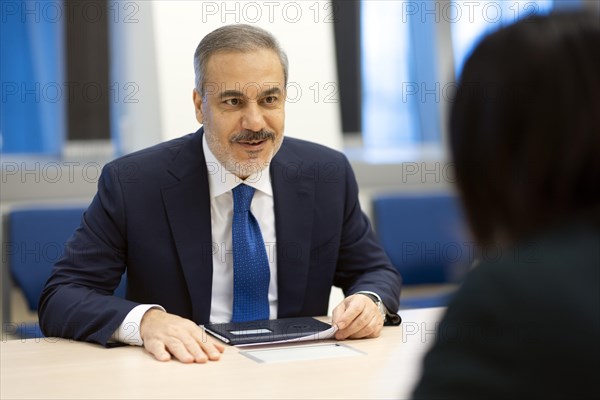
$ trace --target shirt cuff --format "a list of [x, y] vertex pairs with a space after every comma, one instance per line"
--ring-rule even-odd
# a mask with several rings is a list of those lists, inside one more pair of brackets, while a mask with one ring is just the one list
[[154, 304], [142, 304], [133, 308], [127, 315], [119, 327], [115, 331], [111, 337], [111, 340], [131, 345], [141, 346], [144, 344], [140, 334], [140, 326], [142, 318], [147, 311], [154, 308], [166, 311], [162, 306]]

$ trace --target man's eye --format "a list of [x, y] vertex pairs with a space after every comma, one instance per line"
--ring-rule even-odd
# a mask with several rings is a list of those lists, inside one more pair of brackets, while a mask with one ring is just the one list
[[236, 98], [232, 98], [224, 101], [225, 103], [232, 106], [236, 106], [240, 104], [240, 100]]
[[276, 102], [277, 101], [277, 97], [275, 96], [268, 96], [263, 100], [268, 104], [272, 104]]

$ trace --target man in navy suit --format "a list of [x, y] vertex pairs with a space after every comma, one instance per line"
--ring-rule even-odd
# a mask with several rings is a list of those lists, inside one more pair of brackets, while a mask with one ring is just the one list
[[[400, 277], [378, 244], [369, 223], [360, 208], [356, 181], [347, 159], [340, 153], [313, 143], [283, 137], [288, 60], [272, 35], [261, 29], [245, 25], [234, 25], [216, 29], [202, 40], [195, 53], [196, 85], [193, 94], [197, 120], [203, 125], [197, 132], [129, 155], [107, 164], [100, 178], [97, 193], [43, 291], [39, 309], [41, 327], [46, 335], [71, 338], [104, 344], [116, 341], [144, 346], [158, 360], [178, 359], [183, 362], [202, 362], [219, 359], [224, 346], [206, 336], [198, 324], [231, 321], [233, 294], [232, 227], [232, 189], [243, 183], [254, 188], [251, 211], [260, 226], [270, 269], [268, 296], [269, 318], [326, 315], [331, 285], [342, 287], [346, 297], [333, 311], [332, 322], [339, 328], [336, 339], [378, 337], [384, 323], [398, 324]], [[126, 300], [112, 295], [125, 271], [128, 279]]]

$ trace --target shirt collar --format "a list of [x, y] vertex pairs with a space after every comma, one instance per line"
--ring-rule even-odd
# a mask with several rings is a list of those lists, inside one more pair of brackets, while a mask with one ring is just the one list
[[226, 169], [217, 159], [208, 146], [206, 138], [206, 133], [202, 138], [204, 153], [207, 167], [210, 193], [211, 199], [219, 196], [231, 190], [242, 183], [252, 187], [270, 196], [273, 195], [269, 171], [268, 167], [253, 174], [244, 180], [238, 177]]

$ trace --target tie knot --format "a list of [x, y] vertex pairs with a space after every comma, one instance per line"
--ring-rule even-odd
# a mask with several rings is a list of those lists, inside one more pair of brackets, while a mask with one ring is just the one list
[[256, 190], [252, 187], [244, 184], [240, 184], [232, 190], [234, 202], [234, 213], [242, 212], [246, 212], [250, 209], [250, 205], [255, 191]]

